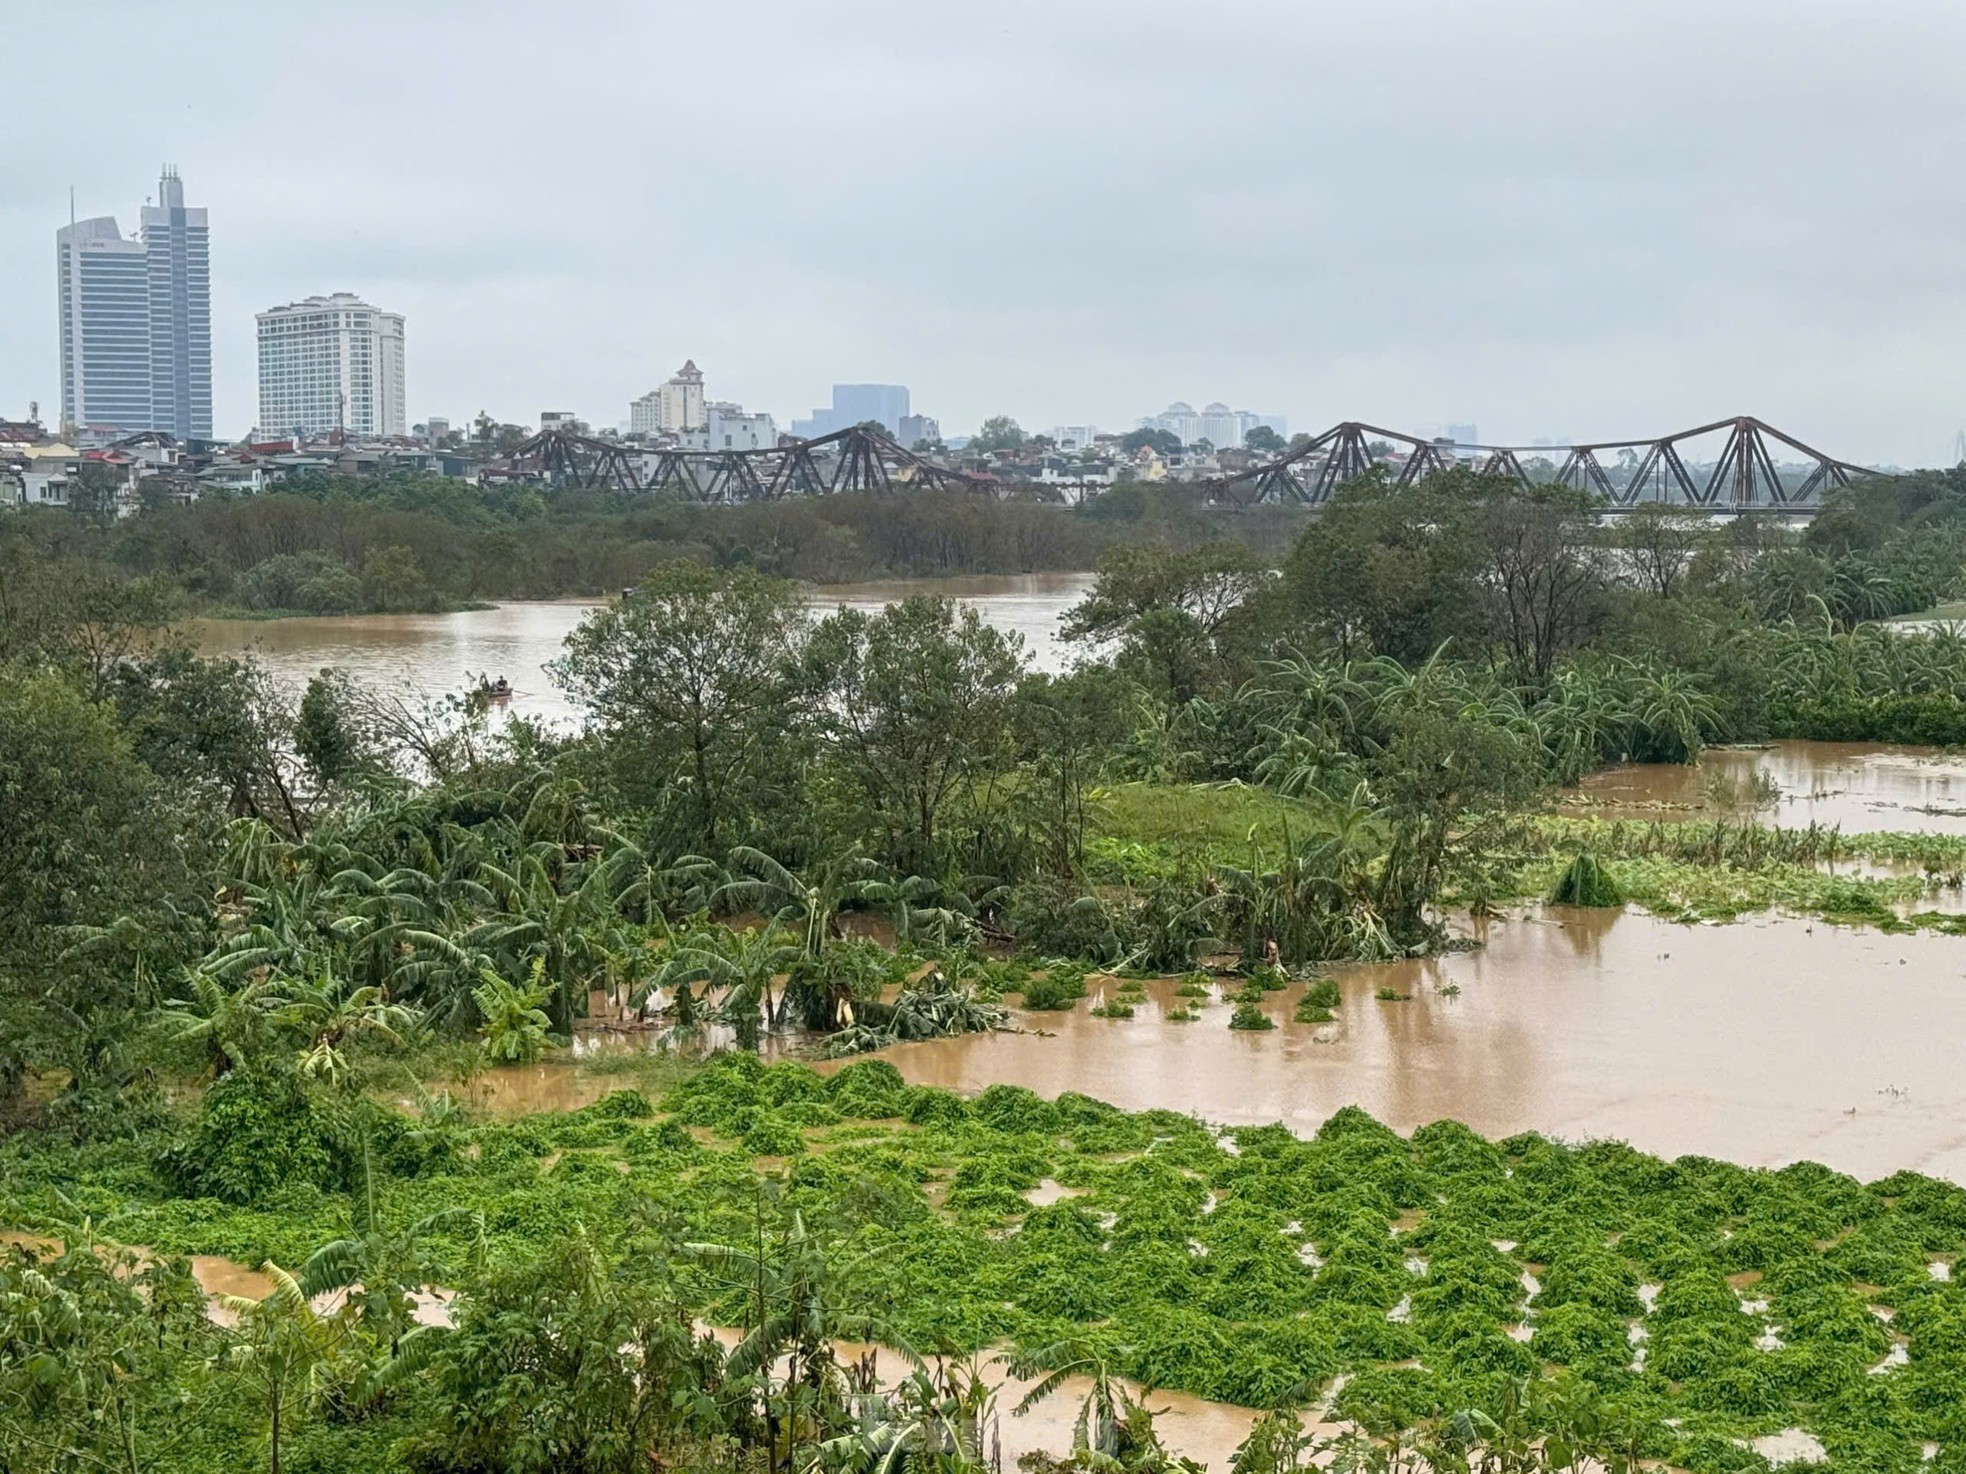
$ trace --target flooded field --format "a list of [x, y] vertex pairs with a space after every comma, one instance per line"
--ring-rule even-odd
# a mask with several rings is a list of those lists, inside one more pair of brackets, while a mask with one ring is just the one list
[[[555, 722], [573, 722], [577, 713], [544, 672], [546, 664], [561, 654], [565, 638], [600, 600], [505, 603], [493, 609], [444, 614], [369, 615], [253, 621], [203, 620], [196, 629], [200, 648], [207, 655], [256, 655], [280, 683], [297, 689], [324, 667], [337, 667], [361, 681], [410, 696], [431, 698], [463, 691], [480, 676], [506, 677], [514, 689], [509, 711]], [[990, 624], [1023, 637], [1035, 668], [1061, 670], [1069, 655], [1056, 638], [1059, 620], [1092, 584], [1090, 574], [1033, 575], [892, 581], [822, 587], [811, 591], [811, 604], [823, 614], [841, 606], [874, 610], [918, 592], [940, 593], [977, 608]]]
[[[1610, 819], [1675, 821], [1754, 818], [1786, 827], [1836, 826], [1849, 833], [1880, 829], [1966, 834], [1966, 757], [1927, 749], [1846, 743], [1789, 741], [1756, 748], [1708, 749], [1694, 765], [1646, 764], [1612, 767], [1585, 779], [1559, 807], [1568, 812]], [[1772, 806], [1749, 811], [1715, 802], [1715, 777], [1743, 792], [1757, 773], [1767, 774], [1781, 795]]]
[[[994, 1392], [997, 1417], [984, 1434], [986, 1449], [994, 1439], [1007, 1465], [1014, 1466], [1019, 1455], [1034, 1450], [1052, 1452], [1071, 1447], [1078, 1408], [1093, 1386], [1085, 1376], [1065, 1377], [1055, 1392], [1020, 1418], [1014, 1410], [1034, 1382], [1014, 1377], [987, 1351], [964, 1363], [965, 1370], [980, 1374]], [[1222, 1467], [1261, 1413], [1176, 1392], [1154, 1391], [1146, 1400], [1161, 1415], [1157, 1429], [1171, 1448]], [[231, 1259], [202, 1255], [189, 1258], [194, 1279], [207, 1297], [238, 1296], [260, 1299], [273, 1291], [272, 1276]], [[839, 1342], [836, 1352], [849, 1365], [871, 1351], [883, 1381], [898, 1382], [912, 1370], [904, 1358], [887, 1348]], [[439, 1288], [415, 1292], [413, 1317], [421, 1325], [451, 1324], [452, 1294]], [[59, 1245], [44, 1236], [0, 1230], [0, 1252], [13, 1245], [41, 1253], [58, 1252]], [[218, 1325], [235, 1325], [238, 1316], [214, 1302], [207, 1312]], [[344, 1292], [318, 1297], [314, 1305], [319, 1314], [333, 1311]], [[735, 1330], [708, 1328], [728, 1349], [740, 1338]], [[1142, 1395], [1138, 1385], [1122, 1382], [1132, 1395]]]
[[1174, 983], [1154, 983], [1131, 1021], [1091, 1017], [1098, 993], [1068, 1012], [1020, 1014], [1025, 1031], [900, 1045], [885, 1054], [911, 1082], [974, 1092], [1001, 1080], [1051, 1095], [1076, 1090], [1130, 1110], [1162, 1107], [1229, 1124], [1281, 1123], [1309, 1133], [1342, 1106], [1357, 1105], [1403, 1132], [1448, 1117], [1493, 1137], [1534, 1130], [1573, 1141], [1611, 1136], [1664, 1156], [1697, 1153], [1760, 1166], [1812, 1159], [1869, 1180], [1906, 1167], [1966, 1182], [1966, 1078], [1933, 1042], [1966, 1034], [1966, 947], [1952, 937], [1888, 935], [1771, 917], [1722, 926], [1681, 926], [1640, 914], [1547, 909], [1488, 927], [1485, 949], [1418, 961], [1338, 970], [1345, 1001], [1331, 1025], [1292, 1023], [1301, 986], [1268, 995], [1274, 1031], [1231, 1032], [1227, 1004], [1214, 1003], [1194, 1023], [1167, 1022]]
[[[1274, 1031], [1232, 1032], [1220, 1002], [1192, 1022], [1168, 1022], [1174, 983], [1154, 982], [1132, 1020], [1091, 1017], [1100, 990], [1069, 1012], [1020, 1014], [1024, 1031], [902, 1045], [886, 1053], [910, 1081], [973, 1093], [1002, 1080], [1052, 1095], [1076, 1090], [1130, 1109], [1165, 1107], [1227, 1124], [1282, 1123], [1308, 1133], [1343, 1106], [1356, 1104], [1402, 1131], [1452, 1117], [1491, 1137], [1533, 1130], [1570, 1140], [1612, 1136], [1667, 1157], [1691, 1152], [1762, 1166], [1812, 1159], [1868, 1179], [1908, 1167], [1966, 1182], [1966, 1080], [1933, 1041], [1966, 1037], [1966, 942], [1934, 934], [1893, 935], [1766, 913], [1723, 926], [1670, 923], [1641, 912], [1530, 908], [1484, 927], [1477, 949], [1398, 964], [1337, 969], [1346, 1002], [1330, 1025], [1293, 1023], [1300, 987], [1269, 995]], [[1796, 743], [1708, 754], [1705, 762], [1735, 778], [1762, 765], [1785, 787], [1784, 822], [1841, 822], [1846, 829], [1929, 829], [1945, 822], [1921, 810], [1966, 794], [1966, 762], [1901, 750]], [[477, 1108], [501, 1115], [584, 1106], [624, 1081], [559, 1060], [480, 1076], [463, 1092]], [[1630, 806], [1626, 818], [1705, 817], [1698, 805], [1705, 780], [1685, 769], [1626, 767], [1590, 780], [1588, 794]], [[650, 1049], [654, 1034], [597, 1034], [580, 1040], [583, 1055]], [[1918, 904], [1947, 910], [1966, 906], [1966, 894], [1941, 889]], [[1855, 873], [1908, 872], [1909, 866], [1847, 862]]]

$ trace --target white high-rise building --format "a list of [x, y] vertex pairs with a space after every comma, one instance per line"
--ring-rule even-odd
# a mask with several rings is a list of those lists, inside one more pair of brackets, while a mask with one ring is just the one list
[[678, 433], [706, 427], [707, 421], [703, 376], [692, 360], [686, 360], [684, 366], [658, 390], [658, 429], [668, 433]]
[[258, 314], [259, 428], [264, 435], [319, 434], [339, 430], [362, 436], [390, 437], [407, 435], [404, 317], [381, 311], [349, 293], [335, 293], [268, 309]]
[[663, 385], [630, 402], [629, 433], [640, 435], [678, 435], [707, 429], [709, 424], [703, 375], [692, 360], [687, 360], [681, 369]]
[[63, 227], [57, 232], [62, 426], [71, 430], [94, 430], [107, 437], [151, 429], [151, 363], [146, 249], [141, 241], [123, 238], [113, 217], [97, 217]]
[[112, 216], [77, 221], [57, 231], [59, 325], [63, 424], [94, 440], [143, 431], [162, 431], [186, 440], [212, 437], [212, 394], [208, 216], [204, 208], [187, 208], [179, 175], [167, 168], [160, 179], [157, 203], [142, 207], [137, 238], [124, 239]]
[[1139, 428], [1172, 432], [1187, 446], [1205, 439], [1216, 449], [1240, 447], [1248, 431], [1259, 425], [1268, 427], [1280, 435], [1287, 435], [1287, 421], [1281, 416], [1260, 415], [1244, 410], [1234, 410], [1218, 400], [1197, 413], [1188, 403], [1177, 401], [1160, 414], [1138, 420]]

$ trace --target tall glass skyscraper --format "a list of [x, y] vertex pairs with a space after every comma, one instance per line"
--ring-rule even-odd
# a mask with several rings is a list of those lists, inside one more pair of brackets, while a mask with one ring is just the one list
[[155, 204], [143, 206], [138, 237], [124, 239], [113, 217], [97, 217], [60, 228], [57, 238], [63, 424], [86, 436], [111, 436], [149, 430], [166, 431], [185, 441], [212, 437], [209, 233], [206, 209], [185, 207], [182, 183], [174, 169], [164, 170]]
[[212, 434], [212, 388], [208, 217], [205, 208], [186, 209], [182, 184], [175, 169], [166, 167], [160, 180], [158, 203], [141, 211], [141, 236], [146, 249], [149, 293], [153, 429], [168, 431], [181, 439], [210, 439]]

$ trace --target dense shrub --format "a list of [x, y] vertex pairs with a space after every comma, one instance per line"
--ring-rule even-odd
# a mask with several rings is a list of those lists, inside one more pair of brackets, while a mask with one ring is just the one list
[[196, 1122], [181, 1143], [168, 1153], [164, 1165], [186, 1194], [218, 1197], [234, 1203], [250, 1203], [280, 1188], [300, 1184], [326, 1186], [335, 1181], [337, 1166], [325, 1109], [295, 1072], [271, 1065], [229, 1072], [205, 1091]]

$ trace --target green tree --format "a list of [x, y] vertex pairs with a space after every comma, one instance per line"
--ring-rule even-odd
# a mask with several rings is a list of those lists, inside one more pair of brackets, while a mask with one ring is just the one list
[[1032, 804], [1053, 871], [1061, 875], [1072, 874], [1082, 865], [1090, 792], [1139, 723], [1141, 694], [1135, 683], [1106, 667], [1091, 666], [1067, 675], [1032, 674], [1018, 685], [1013, 714], [1022, 759], [1033, 776]]
[[762, 1186], [753, 1190], [753, 1244], [743, 1248], [717, 1243], [682, 1244], [680, 1257], [700, 1267], [718, 1288], [722, 1303], [739, 1311], [740, 1336], [725, 1361], [726, 1392], [764, 1402], [768, 1467], [775, 1473], [797, 1467], [800, 1446], [816, 1447], [838, 1417], [847, 1390], [838, 1361], [838, 1343], [845, 1340], [878, 1342], [896, 1349], [919, 1371], [922, 1362], [889, 1318], [878, 1309], [855, 1307], [860, 1261], [841, 1259], [824, 1235], [811, 1232], [799, 1210], [784, 1212], [775, 1195]]
[[[133, 1028], [143, 973], [133, 962], [154, 941], [183, 945], [186, 923], [201, 909], [191, 865], [202, 853], [196, 805], [183, 805], [138, 759], [110, 704], [91, 701], [73, 680], [0, 665], [0, 897], [0, 1099], [11, 1093], [31, 1065], [62, 1064], [71, 1072], [71, 1088], [81, 1089], [111, 1063], [99, 1047], [104, 1031]], [[131, 921], [100, 947], [72, 952], [78, 928], [111, 928], [121, 917]]]
[[412, 1434], [413, 1467], [510, 1474], [640, 1474], [650, 1468], [652, 1448], [680, 1433], [711, 1436], [723, 1429], [717, 1402], [723, 1357], [712, 1337], [695, 1335], [689, 1313], [666, 1288], [666, 1266], [647, 1262], [611, 1263], [586, 1230], [578, 1227], [542, 1245], [539, 1252], [499, 1265], [461, 1301], [458, 1326], [429, 1340], [428, 1423]]
[[1433, 497], [1433, 481], [1405, 491], [1380, 476], [1367, 476], [1340, 487], [1325, 510], [1307, 525], [1288, 557], [1273, 617], [1277, 624], [1331, 643], [1344, 658], [1377, 653], [1402, 662], [1422, 661], [1447, 642], [1472, 639], [1481, 628], [1471, 550], [1460, 537], [1442, 535], [1456, 508]]
[[532, 982], [524, 986], [511, 983], [488, 968], [471, 994], [482, 1019], [482, 1042], [486, 1057], [496, 1064], [522, 1064], [535, 1062], [550, 1044], [551, 1021], [543, 1007], [551, 988], [537, 976], [544, 968], [536, 968]]
[[940, 597], [916, 595], [874, 614], [845, 608], [819, 624], [806, 651], [808, 680], [818, 699], [818, 720], [829, 741], [828, 758], [892, 837], [903, 862], [922, 869], [934, 866], [937, 824], [949, 802], [964, 787], [994, 774], [1004, 762], [1009, 698], [1023, 667], [1022, 642], [984, 623], [976, 611]]
[[349, 1081], [351, 1070], [350, 1049], [357, 1041], [368, 1040], [399, 1048], [418, 1023], [414, 1009], [389, 1001], [383, 989], [375, 985], [352, 985], [348, 979], [323, 977], [310, 980], [288, 980], [279, 986], [272, 1014], [277, 1022], [300, 1040], [298, 1066], [303, 1075], [341, 1085]]
[[1177, 434], [1168, 430], [1141, 427], [1120, 436], [1119, 447], [1128, 454], [1133, 454], [1144, 448], [1150, 447], [1163, 456], [1177, 454], [1184, 448]]
[[1307, 632], [1331, 640], [1346, 655], [1377, 653], [1414, 666], [1451, 641], [1459, 654], [1498, 654], [1533, 684], [1545, 683], [1558, 658], [1580, 647], [1601, 619], [1610, 574], [1595, 523], [1598, 505], [1586, 494], [1558, 486], [1523, 487], [1509, 479], [1480, 475], [1463, 468], [1403, 488], [1374, 473], [1339, 489], [1328, 508], [1308, 525], [1290, 555], [1280, 592], [1282, 621], [1301, 621]]
[[1286, 441], [1276, 430], [1266, 425], [1258, 425], [1250, 428], [1245, 434], [1243, 440], [1244, 448], [1255, 453], [1268, 455], [1281, 454], [1286, 448]]
[[398, 1363], [406, 1341], [418, 1334], [419, 1295], [429, 1295], [444, 1270], [432, 1240], [441, 1232], [466, 1232], [473, 1270], [482, 1269], [485, 1224], [481, 1214], [458, 1208], [444, 1208], [414, 1221], [397, 1225], [386, 1221], [371, 1142], [365, 1136], [361, 1145], [361, 1173], [351, 1198], [352, 1234], [319, 1246], [297, 1270], [294, 1277], [311, 1302], [338, 1295], [361, 1340], [378, 1355], [356, 1395], [363, 1400], [372, 1399], [409, 1370], [408, 1362]]
[[1249, 596], [1263, 586], [1267, 575], [1250, 550], [1237, 542], [1212, 542], [1188, 550], [1158, 543], [1121, 543], [1101, 555], [1094, 589], [1067, 614], [1061, 633], [1068, 639], [1094, 643], [1124, 637], [1137, 620], [1160, 609], [1176, 609], [1190, 616], [1205, 635], [1214, 636]]
[[118, 502], [126, 481], [123, 471], [116, 466], [97, 460], [83, 460], [68, 479], [67, 506], [70, 513], [82, 521], [101, 527], [112, 526], [118, 515]]
[[333, 784], [353, 775], [364, 766], [363, 740], [354, 717], [354, 692], [346, 673], [325, 668], [310, 680], [302, 697], [294, 729], [294, 750], [319, 785]]
[[1663, 600], [1681, 593], [1695, 561], [1713, 531], [1713, 518], [1702, 512], [1665, 503], [1643, 503], [1618, 519], [1611, 536], [1622, 576], [1643, 591]]
[[63, 669], [83, 678], [88, 694], [100, 697], [110, 686], [125, 663], [150, 652], [168, 639], [168, 630], [179, 615], [181, 600], [166, 580], [152, 577], [127, 578], [115, 569], [91, 561], [47, 554], [24, 540], [0, 540], [0, 666], [15, 664]]
[[1122, 1428], [1130, 1412], [1139, 1406], [1117, 1375], [1109, 1355], [1101, 1347], [1084, 1340], [1072, 1339], [1012, 1352], [1002, 1359], [1013, 1376], [1034, 1382], [1015, 1409], [1020, 1415], [1054, 1394], [1073, 1376], [1083, 1378], [1088, 1384], [1073, 1425], [1074, 1452], [1089, 1452], [1113, 1460], [1120, 1452]]
[[233, 988], [202, 972], [193, 972], [186, 985], [188, 996], [166, 1000], [156, 1020], [158, 1033], [168, 1045], [197, 1049], [214, 1078], [262, 1060], [274, 1045], [272, 1021], [273, 980], [264, 976], [250, 978]]
[[[266, 820], [294, 836], [304, 833], [311, 823], [313, 805], [298, 790], [294, 716], [263, 666], [247, 660], [201, 659], [184, 646], [170, 645], [123, 663], [116, 671], [112, 691], [122, 720], [140, 756], [157, 773], [240, 815]], [[346, 705], [346, 688], [337, 692], [337, 705]], [[317, 729], [309, 729], [310, 740], [324, 735]]]
[[243, 573], [238, 584], [240, 598], [247, 608], [265, 612], [290, 611], [319, 615], [336, 615], [357, 612], [362, 606], [362, 579], [338, 557], [319, 549], [298, 553], [273, 555], [254, 564]]
[[318, 1313], [292, 1273], [269, 1261], [261, 1269], [273, 1282], [273, 1288], [261, 1299], [226, 1294], [217, 1297], [217, 1305], [238, 1319], [238, 1335], [226, 1354], [226, 1363], [256, 1397], [265, 1419], [271, 1474], [281, 1474], [284, 1441], [293, 1425], [322, 1402], [337, 1380], [338, 1364], [351, 1350], [345, 1326], [338, 1317]]
[[1541, 745], [1529, 724], [1509, 719], [1505, 704], [1486, 702], [1451, 673], [1430, 664], [1386, 696], [1377, 719], [1388, 736], [1369, 764], [1373, 792], [1383, 806], [1390, 829], [1390, 842], [1376, 888], [1375, 909], [1401, 947], [1420, 947], [1438, 939], [1429, 913], [1445, 881], [1451, 846], [1458, 828], [1470, 812], [1496, 812], [1527, 803], [1539, 789], [1543, 776]]
[[65, 1232], [58, 1251], [0, 1246], [0, 1466], [14, 1474], [64, 1474], [85, 1469], [137, 1474], [171, 1464], [179, 1445], [190, 1442], [203, 1419], [195, 1368], [213, 1332], [183, 1261], [145, 1264], [133, 1252], [100, 1243], [86, 1226]]
[[1456, 531], [1474, 548], [1477, 597], [1485, 612], [1489, 635], [1518, 671], [1538, 685], [1546, 683], [1557, 658], [1579, 647], [1597, 622], [1607, 575], [1593, 535], [1599, 505], [1591, 495], [1557, 486], [1522, 488], [1501, 478], [1472, 478]]
[[1014, 419], [1004, 414], [985, 419], [977, 434], [968, 442], [967, 450], [980, 453], [1022, 449], [1030, 439]]
[[1238, 543], [1212, 541], [1186, 550], [1159, 543], [1120, 543], [1101, 555], [1094, 589], [1066, 615], [1060, 630], [1065, 639], [1091, 644], [1119, 641], [1122, 657], [1152, 672], [1161, 687], [1177, 701], [1189, 699], [1220, 674], [1231, 624], [1243, 606], [1270, 577], [1249, 549]]
[[770, 772], [789, 755], [784, 722], [789, 708], [788, 667], [807, 629], [806, 612], [794, 585], [757, 574], [675, 562], [659, 568], [618, 604], [589, 616], [567, 641], [567, 653], [551, 667], [554, 680], [592, 713], [615, 756], [615, 769], [630, 797], [659, 803], [670, 788], [682, 789], [701, 845], [715, 848], [736, 830]]
[[364, 561], [361, 574], [363, 605], [369, 611], [392, 612], [430, 608], [436, 601], [428, 580], [411, 549], [399, 545], [372, 549]]

